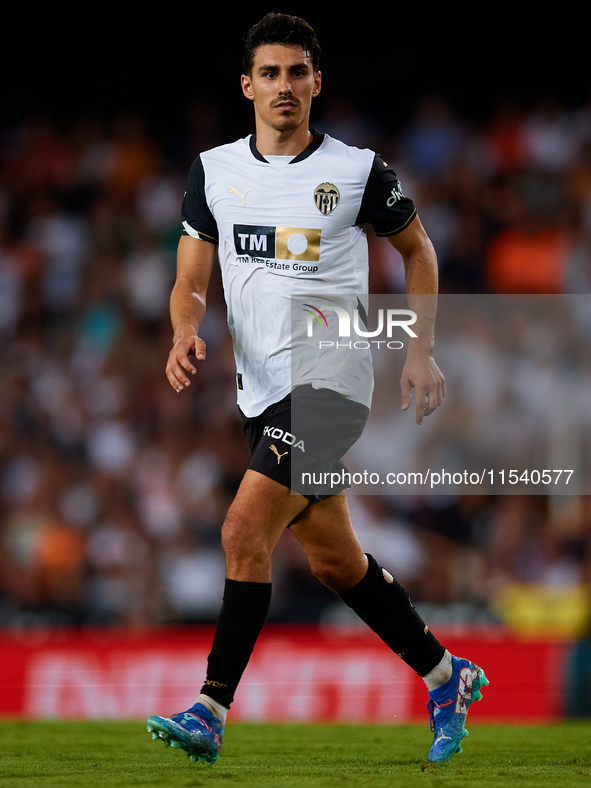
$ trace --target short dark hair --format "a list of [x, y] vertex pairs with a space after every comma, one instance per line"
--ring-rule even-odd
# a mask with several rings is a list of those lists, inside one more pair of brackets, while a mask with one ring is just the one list
[[275, 12], [269, 12], [261, 20], [250, 28], [244, 42], [243, 49], [243, 73], [250, 74], [252, 70], [256, 50], [262, 45], [271, 44], [281, 44], [299, 47], [310, 57], [314, 71], [318, 71], [320, 59], [321, 49], [314, 30], [306, 21], [299, 17]]

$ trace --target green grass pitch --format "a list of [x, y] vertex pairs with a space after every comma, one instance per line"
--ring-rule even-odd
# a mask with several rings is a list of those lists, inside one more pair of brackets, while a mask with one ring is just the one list
[[288, 787], [379, 786], [411, 788], [418, 786], [504, 787], [591, 786], [591, 721], [571, 722], [542, 727], [496, 727], [472, 724], [470, 736], [464, 740], [464, 752], [454, 756], [449, 764], [429, 764], [426, 757], [431, 737], [427, 726], [371, 726], [234, 724], [227, 727], [221, 758], [212, 766], [191, 763], [185, 754], [151, 740], [142, 722], [0, 722], [0, 787], [5, 788], [24, 788], [44, 786], [157, 786], [161, 788], [185, 786], [277, 786]]

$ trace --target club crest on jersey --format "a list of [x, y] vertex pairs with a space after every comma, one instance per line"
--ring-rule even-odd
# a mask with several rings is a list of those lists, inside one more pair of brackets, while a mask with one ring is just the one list
[[339, 191], [335, 185], [330, 183], [321, 183], [316, 189], [314, 193], [315, 204], [318, 209], [323, 215], [327, 215], [333, 211], [337, 206], [340, 199], [340, 195]]

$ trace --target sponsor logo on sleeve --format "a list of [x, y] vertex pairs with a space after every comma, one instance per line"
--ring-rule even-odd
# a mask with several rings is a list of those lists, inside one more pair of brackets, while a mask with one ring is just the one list
[[387, 201], [387, 206], [391, 208], [405, 196], [402, 191], [402, 188], [399, 180], [396, 180], [394, 186], [391, 191], [390, 196]]

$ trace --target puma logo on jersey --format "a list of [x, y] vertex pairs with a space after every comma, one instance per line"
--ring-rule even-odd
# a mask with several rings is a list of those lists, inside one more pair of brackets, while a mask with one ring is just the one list
[[277, 464], [280, 464], [281, 458], [286, 455], [289, 453], [287, 451], [281, 454], [280, 454], [278, 450], [274, 444], [273, 444], [269, 446], [269, 448], [277, 457]]
[[237, 196], [241, 199], [244, 206], [245, 206], [245, 201], [247, 194], [253, 189], [248, 189], [246, 193], [242, 194], [234, 187], [230, 187], [229, 191], [228, 192]]

